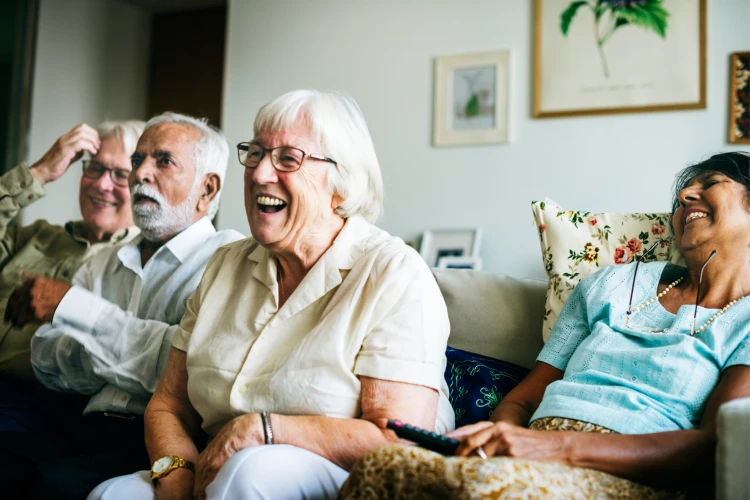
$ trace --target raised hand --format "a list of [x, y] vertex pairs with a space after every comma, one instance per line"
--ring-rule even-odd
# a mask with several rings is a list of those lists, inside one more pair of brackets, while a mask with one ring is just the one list
[[33, 164], [30, 168], [31, 175], [42, 185], [57, 179], [67, 170], [69, 166], [80, 158], [87, 150], [92, 156], [97, 153], [101, 145], [101, 141], [96, 130], [85, 124], [80, 124], [59, 138], [40, 160]]

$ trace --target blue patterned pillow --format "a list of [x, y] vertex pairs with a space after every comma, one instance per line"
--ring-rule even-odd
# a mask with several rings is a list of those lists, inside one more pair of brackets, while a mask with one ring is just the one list
[[503, 397], [511, 391], [530, 371], [526, 368], [507, 362], [465, 351], [448, 347], [446, 351], [447, 362], [445, 374], [445, 378], [449, 388], [449, 398], [454, 410], [457, 428], [466, 425], [489, 419], [492, 412], [498, 405]]

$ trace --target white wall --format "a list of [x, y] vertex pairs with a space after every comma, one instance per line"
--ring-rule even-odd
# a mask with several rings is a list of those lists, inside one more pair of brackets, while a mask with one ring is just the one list
[[[29, 155], [27, 161], [32, 163], [40, 158], [60, 136], [83, 121], [93, 126], [107, 119], [145, 119], [146, 109], [147, 75], [150, 15], [135, 7], [117, 0], [41, 0], [40, 5], [33, 91]], [[78, 202], [78, 188], [81, 175], [81, 163], [77, 162], [60, 180], [46, 186], [47, 196], [24, 210], [22, 216], [24, 224], [40, 218], [61, 224], [80, 217]]]
[[[483, 227], [482, 255], [487, 270], [521, 276], [544, 276], [536, 230], [532, 225], [530, 202], [549, 196], [564, 207], [603, 211], [656, 211], [668, 209], [672, 175], [685, 164], [721, 150], [731, 149], [726, 143], [727, 129], [728, 53], [750, 49], [750, 3], [746, 0], [709, 0], [708, 5], [708, 104], [706, 110], [541, 120], [531, 120], [532, 0], [315, 0], [250, 1], [230, 0], [223, 125], [232, 145], [251, 137], [253, 117], [261, 105], [285, 91], [304, 87], [345, 90], [357, 99], [369, 124], [385, 178], [386, 193], [385, 216], [379, 226], [407, 240], [417, 239], [425, 228]], [[506, 49], [514, 49], [515, 66], [513, 70], [515, 143], [509, 145], [445, 148], [431, 148], [433, 68], [434, 56]], [[248, 235], [242, 197], [242, 169], [232, 156], [218, 225], [236, 228]]]

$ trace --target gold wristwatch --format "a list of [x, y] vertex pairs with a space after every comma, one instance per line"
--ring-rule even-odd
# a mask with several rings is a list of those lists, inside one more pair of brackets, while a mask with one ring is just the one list
[[157, 479], [165, 477], [174, 470], [180, 468], [186, 468], [194, 472], [195, 470], [193, 463], [177, 456], [165, 456], [155, 461], [151, 468], [151, 478], [155, 485]]

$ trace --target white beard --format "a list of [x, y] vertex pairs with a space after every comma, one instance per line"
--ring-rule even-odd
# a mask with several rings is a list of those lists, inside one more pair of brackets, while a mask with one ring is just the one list
[[196, 205], [199, 197], [199, 185], [196, 183], [185, 201], [176, 206], [169, 205], [159, 191], [150, 185], [138, 184], [131, 189], [131, 199], [137, 194], [141, 194], [153, 199], [157, 202], [157, 206], [132, 205], [134, 224], [139, 227], [145, 239], [152, 242], [160, 242], [181, 232], [193, 224]]

